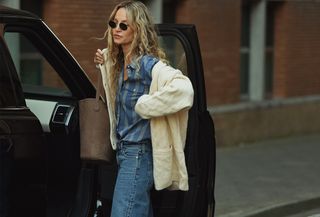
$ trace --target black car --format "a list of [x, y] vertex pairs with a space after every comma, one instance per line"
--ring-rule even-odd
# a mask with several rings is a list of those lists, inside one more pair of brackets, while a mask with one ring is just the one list
[[[71, 216], [109, 216], [108, 210], [112, 202], [112, 194], [117, 167], [115, 163], [105, 165], [80, 159], [78, 101], [82, 99], [95, 96], [95, 88], [84, 71], [66, 48], [43, 21], [38, 17], [28, 12], [0, 6], [0, 152], [0, 217], [21, 217], [50, 216], [54, 217]], [[193, 25], [160, 24], [158, 27], [160, 40], [173, 66], [181, 69], [191, 79], [195, 92], [194, 104], [189, 113], [188, 133], [185, 153], [189, 178], [189, 186], [190, 190], [186, 192], [165, 190], [152, 192], [154, 211], [156, 217], [201, 217], [214, 216], [215, 143], [213, 122], [207, 110], [202, 62], [196, 31]]]

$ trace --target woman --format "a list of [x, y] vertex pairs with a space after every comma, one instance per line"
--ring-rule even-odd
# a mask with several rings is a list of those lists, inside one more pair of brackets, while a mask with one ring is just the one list
[[159, 48], [157, 35], [149, 13], [145, 5], [138, 1], [126, 1], [117, 5], [110, 16], [108, 29], [105, 34], [107, 41], [107, 48], [102, 51], [98, 49], [94, 57], [94, 63], [99, 64], [101, 71], [106, 95], [110, 121], [110, 138], [112, 146], [117, 152], [117, 160], [119, 167], [113, 198], [111, 217], [138, 216], [153, 216], [150, 198], [150, 191], [154, 183], [157, 190], [166, 188], [184, 190], [188, 190], [188, 179], [183, 150], [186, 136], [188, 110], [193, 104], [193, 89], [190, 80], [179, 71], [167, 65], [164, 52]]

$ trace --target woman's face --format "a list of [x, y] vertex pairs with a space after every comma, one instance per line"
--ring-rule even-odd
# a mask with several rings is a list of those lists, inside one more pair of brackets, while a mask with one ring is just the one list
[[[123, 49], [129, 48], [133, 40], [134, 34], [133, 28], [132, 27], [128, 25], [127, 14], [125, 9], [124, 8], [120, 8], [116, 13], [113, 21], [115, 22], [116, 26], [112, 30], [113, 39], [115, 44], [121, 45]], [[126, 30], [122, 30], [120, 27], [119, 23], [124, 23], [120, 25], [124, 26], [123, 25], [123, 24], [127, 25], [127, 29]]]

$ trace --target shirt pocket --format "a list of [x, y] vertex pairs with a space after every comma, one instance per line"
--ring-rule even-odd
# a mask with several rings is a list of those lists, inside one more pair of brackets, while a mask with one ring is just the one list
[[125, 88], [124, 95], [124, 102], [128, 107], [133, 108], [135, 105], [140, 96], [142, 96], [144, 93], [144, 87], [142, 86], [137, 86], [133, 88]]

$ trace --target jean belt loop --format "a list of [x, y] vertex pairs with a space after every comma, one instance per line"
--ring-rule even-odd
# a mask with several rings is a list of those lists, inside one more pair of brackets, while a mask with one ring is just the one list
[[143, 140], [143, 144], [142, 142], [144, 148], [142, 149], [145, 151], [150, 151], [148, 150], [152, 149], [151, 144], [151, 140], [149, 139], [144, 141]]

